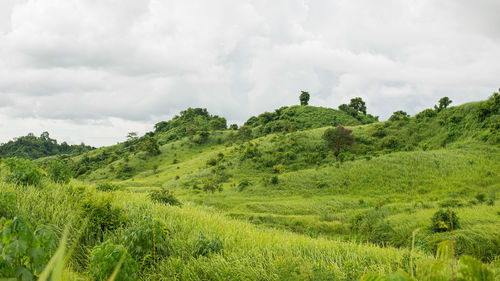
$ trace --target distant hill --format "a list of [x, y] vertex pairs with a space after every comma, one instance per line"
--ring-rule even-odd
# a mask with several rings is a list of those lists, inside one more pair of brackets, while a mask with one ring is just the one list
[[369, 114], [355, 114], [351, 115], [344, 111], [323, 107], [298, 105], [289, 107], [282, 107], [272, 112], [266, 112], [259, 115], [249, 118], [245, 125], [253, 128], [257, 128], [258, 135], [265, 135], [270, 133], [283, 132], [287, 132], [295, 130], [304, 130], [330, 126], [336, 126], [340, 125], [347, 126], [351, 126], [372, 123], [378, 121], [378, 117], [375, 117]]
[[28, 135], [16, 138], [4, 144], [0, 144], [0, 158], [15, 157], [34, 159], [61, 154], [80, 154], [95, 149], [95, 148], [84, 144], [78, 145], [70, 145], [65, 142], [58, 144], [56, 140], [51, 138], [50, 137], [48, 132], [43, 132], [39, 138], [30, 132]]

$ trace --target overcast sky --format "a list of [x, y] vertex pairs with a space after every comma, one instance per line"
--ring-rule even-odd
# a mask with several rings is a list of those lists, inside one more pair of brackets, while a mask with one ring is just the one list
[[413, 114], [433, 106], [441, 96], [449, 96], [455, 105], [486, 98], [500, 87], [500, 0], [338, 0], [256, 0], [177, 0], [0, 0], [0, 143], [32, 131], [37, 135], [48, 130], [53, 138], [71, 143], [83, 142], [95, 146], [108, 145], [124, 140], [127, 132], [137, 131], [141, 134], [152, 129], [156, 122], [168, 119], [187, 107], [205, 107], [212, 113], [224, 116], [231, 122], [242, 123], [251, 116], [283, 106], [297, 104], [301, 89], [311, 93], [310, 105], [334, 107], [360, 95], [367, 103], [368, 112], [386, 119], [395, 111], [401, 109]]

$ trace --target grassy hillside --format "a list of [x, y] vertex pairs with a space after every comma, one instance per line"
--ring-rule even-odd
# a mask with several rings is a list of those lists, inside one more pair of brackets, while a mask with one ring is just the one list
[[[362, 125], [360, 120], [337, 110], [305, 106], [282, 108], [272, 116], [288, 117], [280, 119], [268, 119], [265, 113], [238, 130], [226, 130], [221, 118], [198, 109], [190, 109], [170, 121], [157, 126], [155, 132], [117, 145], [98, 149], [67, 160], [78, 178], [65, 185], [56, 184], [44, 178], [37, 186], [0, 183], [1, 218], [23, 217], [32, 225], [49, 224], [60, 236], [64, 227], [71, 224], [71, 242], [78, 242], [69, 267], [78, 275], [94, 274], [93, 259], [104, 241], [123, 246], [137, 264], [140, 280], [358, 280], [367, 273], [385, 274], [402, 270], [425, 279], [426, 269], [441, 261], [429, 259], [436, 254], [443, 259], [442, 242], [452, 240], [456, 256], [469, 255], [484, 262], [497, 279], [500, 275], [500, 118], [500, 96], [496, 93], [489, 100], [447, 108], [428, 109], [413, 117], [397, 114], [388, 121]], [[326, 149], [323, 135], [328, 126], [347, 124], [354, 138], [354, 145], [336, 156]], [[458, 267], [468, 264], [452, 260], [441, 266], [445, 276], [450, 276], [448, 264], [453, 262]], [[4, 164], [0, 172], [7, 181], [15, 173]], [[58, 157], [36, 160], [40, 164], [49, 163]], [[148, 235], [153, 235], [153, 244], [141, 245], [142, 241], [151, 241]], [[454, 224], [446, 224], [451, 214]], [[291, 123], [298, 126], [289, 131]]]

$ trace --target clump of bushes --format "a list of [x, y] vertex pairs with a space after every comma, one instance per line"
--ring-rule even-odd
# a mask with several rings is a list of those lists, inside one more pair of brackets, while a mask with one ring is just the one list
[[195, 242], [193, 256], [196, 257], [202, 256], [206, 256], [213, 253], [218, 253], [222, 252], [223, 248], [222, 242], [217, 238], [209, 239], [207, 239], [204, 235], [200, 233], [196, 241]]
[[431, 220], [431, 231], [435, 233], [441, 232], [445, 232], [453, 230], [460, 228], [459, 218], [457, 216], [454, 211], [447, 209], [449, 210], [438, 210], [433, 216]]
[[14, 158], [6, 158], [5, 162], [8, 169], [8, 173], [5, 179], [6, 181], [21, 185], [32, 185], [39, 186], [42, 180], [43, 175], [38, 166], [33, 163], [28, 159]]
[[174, 196], [174, 192], [164, 188], [163, 188], [159, 190], [152, 190], [149, 194], [150, 199], [154, 202], [170, 205], [175, 206], [180, 206], [182, 205], [180, 201]]
[[48, 162], [45, 167], [48, 177], [53, 181], [57, 183], [66, 184], [70, 181], [71, 175], [71, 171], [69, 167], [64, 163], [60, 161], [54, 160], [49, 162]]
[[115, 269], [121, 264], [115, 280], [126, 281], [133, 281], [138, 280], [137, 272], [138, 268], [138, 264], [131, 256], [123, 246], [119, 245], [115, 245], [108, 241], [107, 241], [93, 248], [91, 254], [89, 274], [92, 280], [101, 281], [109, 280]]
[[0, 192], [0, 218], [4, 217], [8, 219], [13, 217], [15, 214], [15, 208], [16, 198], [15, 194], [8, 192]]
[[141, 266], [144, 267], [150, 266], [157, 263], [158, 257], [166, 256], [170, 255], [172, 248], [168, 235], [168, 229], [162, 221], [147, 218], [140, 223], [137, 227], [129, 228], [125, 233], [123, 237], [123, 244], [126, 245], [127, 250], [133, 258], [140, 262]]
[[15, 280], [36, 280], [39, 276], [57, 249], [57, 237], [53, 231], [46, 227], [39, 227], [34, 231], [23, 219], [15, 218], [6, 222], [0, 233], [0, 277]]
[[119, 187], [118, 185], [106, 182], [107, 183], [101, 183], [96, 186], [97, 190], [107, 192], [111, 191], [115, 191], [119, 189]]
[[111, 205], [111, 201], [110, 197], [93, 197], [87, 196], [83, 201], [81, 208], [82, 216], [88, 219], [86, 230], [83, 238], [88, 240], [84, 242], [91, 242], [94, 240], [102, 241], [104, 233], [108, 231], [112, 231], [126, 224], [126, 218], [122, 209]]

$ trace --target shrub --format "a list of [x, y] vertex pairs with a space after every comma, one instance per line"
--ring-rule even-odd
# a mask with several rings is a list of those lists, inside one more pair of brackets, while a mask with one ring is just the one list
[[102, 241], [105, 232], [114, 230], [126, 224], [126, 218], [123, 213], [122, 209], [112, 206], [110, 197], [92, 197], [88, 196], [83, 201], [81, 208], [82, 216], [88, 219], [87, 227], [86, 227], [84, 239], [89, 239], [84, 242], [92, 242], [88, 240], [95, 240]]
[[444, 232], [449, 231], [460, 228], [459, 219], [455, 213], [451, 210], [447, 209], [449, 210], [440, 210], [436, 212], [433, 216], [431, 220], [432, 225], [431, 226], [431, 230], [435, 233], [440, 232]]
[[47, 172], [48, 177], [53, 181], [57, 183], [66, 184], [70, 181], [71, 175], [71, 171], [69, 167], [64, 163], [60, 161], [54, 160], [49, 162], [48, 162], [45, 168]]
[[149, 194], [150, 199], [154, 202], [171, 205], [174, 206], [181, 206], [181, 204], [179, 200], [174, 196], [174, 191], [171, 191], [167, 189], [163, 188], [164, 189], [156, 190], [152, 190]]
[[114, 245], [107, 241], [93, 248], [91, 254], [89, 274], [92, 278], [92, 280], [101, 281], [108, 280], [122, 260], [122, 262], [115, 280], [118, 281], [133, 281], [138, 280], [137, 272], [138, 266], [136, 262], [122, 245]]
[[217, 164], [217, 159], [213, 158], [209, 158], [211, 159], [207, 160], [206, 164], [208, 165], [206, 166], [216, 166]]
[[133, 258], [140, 262], [141, 266], [150, 266], [157, 263], [158, 257], [167, 256], [169, 255], [172, 249], [168, 236], [168, 230], [164, 223], [158, 220], [154, 220], [150, 218], [144, 219], [146, 220], [141, 221], [139, 225], [133, 228], [129, 228], [125, 233], [123, 239], [124, 245], [126, 245], [127, 250]]
[[33, 232], [30, 226], [23, 220], [19, 218], [15, 218], [6, 222], [3, 228], [0, 232], [0, 276], [17, 280], [32, 280], [37, 279], [50, 259], [57, 249], [57, 237], [51, 229], [44, 227], [39, 227]]
[[4, 217], [9, 219], [15, 216], [15, 208], [16, 198], [15, 194], [8, 192], [0, 192], [0, 218]]
[[240, 192], [244, 190], [244, 189], [250, 185], [250, 181], [247, 179], [243, 179], [243, 181], [242, 179], [238, 185], [238, 191], [240, 191]]
[[104, 191], [104, 192], [115, 191], [119, 189], [119, 186], [111, 183], [105, 182], [107, 183], [101, 183], [96, 186], [97, 190]]
[[9, 158], [5, 161], [9, 171], [5, 179], [8, 182], [12, 182], [21, 185], [34, 185], [38, 186], [41, 182], [43, 175], [38, 166], [37, 166], [29, 160], [25, 159], [17, 158]]
[[217, 238], [214, 238], [210, 240], [206, 238], [203, 234], [200, 233], [196, 241], [195, 240], [194, 251], [193, 256], [196, 257], [202, 256], [206, 256], [212, 253], [219, 253], [223, 250], [223, 246], [221, 241]]
[[475, 197], [479, 203], [484, 203], [486, 200], [486, 194], [484, 193], [477, 193]]
[[271, 184], [276, 185], [279, 183], [279, 180], [277, 176], [273, 176], [272, 178], [271, 176], [270, 182]]

